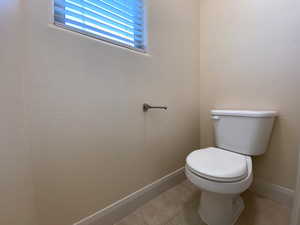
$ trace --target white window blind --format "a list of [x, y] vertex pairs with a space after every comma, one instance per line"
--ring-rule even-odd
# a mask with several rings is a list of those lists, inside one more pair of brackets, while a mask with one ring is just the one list
[[54, 0], [54, 23], [59, 26], [99, 39], [123, 46], [144, 51], [145, 49], [145, 43], [144, 8], [143, 0]]

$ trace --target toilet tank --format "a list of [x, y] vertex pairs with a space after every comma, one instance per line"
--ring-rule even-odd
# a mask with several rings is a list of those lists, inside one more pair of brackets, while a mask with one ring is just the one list
[[258, 111], [224, 110], [212, 110], [211, 113], [214, 124], [215, 139], [217, 147], [242, 154], [253, 156], [258, 155], [264, 154], [267, 148], [271, 134], [273, 126], [274, 120], [277, 114], [275, 111]]

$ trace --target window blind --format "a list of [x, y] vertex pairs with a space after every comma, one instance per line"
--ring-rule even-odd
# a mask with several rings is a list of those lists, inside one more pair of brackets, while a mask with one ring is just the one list
[[123, 46], [140, 50], [145, 50], [145, 38], [144, 15], [144, 5], [143, 0], [54, 0], [54, 24], [60, 26], [99, 39]]

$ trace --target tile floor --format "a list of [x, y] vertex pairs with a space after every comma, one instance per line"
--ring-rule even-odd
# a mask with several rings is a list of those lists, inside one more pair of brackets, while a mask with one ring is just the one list
[[[205, 225], [198, 216], [197, 211], [198, 202], [199, 202], [200, 191], [187, 180], [168, 190], [160, 195], [156, 198], [150, 201], [122, 220], [114, 225]], [[239, 220], [236, 225], [288, 225], [289, 215], [289, 209], [271, 200], [259, 196], [248, 191], [242, 195], [245, 201], [246, 207]]]

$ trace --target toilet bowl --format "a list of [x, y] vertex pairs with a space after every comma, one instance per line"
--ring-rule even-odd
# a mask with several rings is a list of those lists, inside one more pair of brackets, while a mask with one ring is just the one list
[[185, 174], [190, 181], [201, 190], [201, 197], [198, 212], [202, 220], [208, 225], [234, 225], [242, 212], [245, 206], [240, 194], [249, 188], [253, 180], [252, 160], [251, 156], [263, 154], [266, 150], [269, 140], [276, 112], [272, 111], [247, 111], [225, 110], [214, 110], [211, 112], [214, 123], [214, 127], [216, 140], [216, 147], [211, 147], [194, 151], [189, 154], [186, 159]]
[[[202, 191], [201, 194], [200, 204], [198, 212], [203, 221], [210, 225], [232, 225], [236, 222], [244, 208], [244, 204], [240, 194], [249, 188], [253, 180], [252, 163], [251, 157], [245, 156], [215, 148], [208, 148], [192, 152], [186, 159], [185, 174], [190, 181]], [[235, 169], [239, 172], [243, 163], [245, 166], [245, 175], [238, 177], [232, 173]], [[235, 155], [241, 160], [241, 164], [236, 167], [233, 161], [230, 157], [236, 158]], [[231, 173], [221, 175], [223, 169], [229, 165], [231, 168]], [[220, 161], [225, 156], [221, 153], [225, 153], [226, 161], [220, 165]], [[198, 164], [197, 163], [197, 157], [199, 157]], [[221, 154], [217, 155], [216, 156], [216, 152]], [[215, 167], [215, 170], [210, 168]]]

